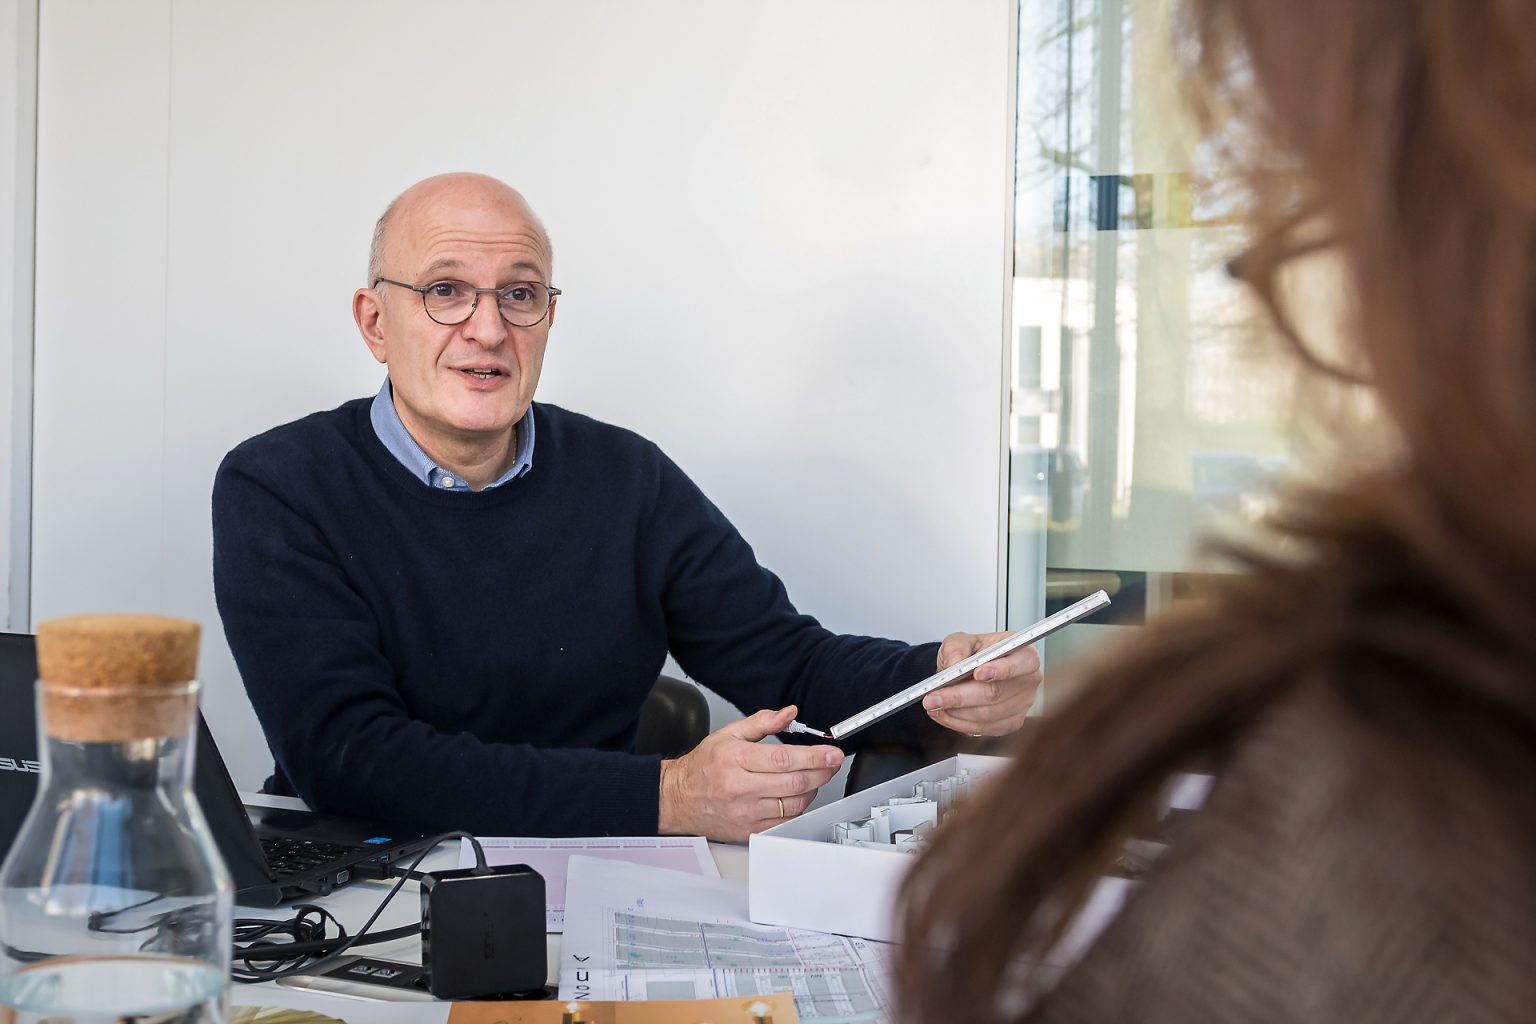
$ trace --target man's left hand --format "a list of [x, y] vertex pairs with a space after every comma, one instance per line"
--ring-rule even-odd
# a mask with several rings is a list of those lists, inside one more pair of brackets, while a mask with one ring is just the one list
[[[933, 720], [946, 728], [971, 735], [1001, 736], [1014, 732], [1021, 728], [1043, 678], [1038, 654], [1033, 646], [1025, 646], [982, 665], [969, 677], [943, 687], [925, 696], [923, 706]], [[1008, 631], [984, 634], [954, 633], [944, 639], [937, 656], [937, 668], [941, 670], [1005, 638]]]

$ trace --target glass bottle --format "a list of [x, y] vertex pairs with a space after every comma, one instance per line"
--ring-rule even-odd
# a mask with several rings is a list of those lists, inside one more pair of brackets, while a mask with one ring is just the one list
[[196, 727], [198, 625], [158, 616], [100, 615], [53, 620], [38, 625], [38, 723], [43, 751], [39, 793], [0, 871], [0, 1024], [221, 1024], [225, 1022], [231, 942], [230, 880], [190, 788]]

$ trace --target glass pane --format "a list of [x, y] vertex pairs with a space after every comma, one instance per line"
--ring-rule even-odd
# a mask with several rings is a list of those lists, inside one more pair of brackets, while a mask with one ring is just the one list
[[[1020, 0], [1010, 434], [1009, 627], [1023, 626], [1047, 610], [1104, 586], [1115, 599], [1107, 620], [1131, 623], [1188, 588], [1197, 540], [1212, 528], [1239, 528], [1265, 507], [1270, 483], [1285, 465], [1294, 375], [1224, 266], [1241, 244], [1219, 181], [1209, 178], [1210, 156], [1198, 145], [1174, 79], [1169, 0]], [[1105, 635], [1092, 625], [1051, 640], [1050, 661]], [[1046, 569], [1043, 602], [1029, 569], [1042, 561]]]

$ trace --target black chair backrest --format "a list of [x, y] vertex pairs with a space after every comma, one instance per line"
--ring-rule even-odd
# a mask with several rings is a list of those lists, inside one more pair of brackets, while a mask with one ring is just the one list
[[658, 754], [664, 758], [675, 758], [690, 751], [708, 734], [710, 717], [708, 703], [702, 692], [694, 684], [661, 674], [642, 707], [636, 740], [636, 753]]

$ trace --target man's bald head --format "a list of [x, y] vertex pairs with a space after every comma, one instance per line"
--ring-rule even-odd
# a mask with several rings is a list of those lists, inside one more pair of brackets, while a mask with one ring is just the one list
[[[517, 457], [517, 427], [531, 407], [555, 315], [557, 290], [550, 284], [551, 253], [546, 232], [521, 195], [500, 181], [481, 175], [451, 174], [424, 180], [401, 193], [381, 218], [370, 257], [370, 282], [353, 293], [352, 314], [371, 356], [386, 367], [393, 406], [408, 434], [433, 462], [478, 489], [508, 471]], [[463, 297], [473, 288], [464, 317], [445, 323], [433, 314], [434, 303], [441, 314], [445, 292]]]
[[547, 231], [524, 197], [514, 189], [497, 179], [486, 175], [464, 172], [456, 172], [434, 176], [412, 185], [390, 203], [376, 223], [369, 250], [367, 286], [371, 287], [384, 274], [392, 245], [396, 244], [400, 227], [421, 216], [430, 216], [434, 210], [470, 205], [500, 204], [517, 208], [533, 227], [548, 258], [548, 271], [552, 273], [552, 246]]

